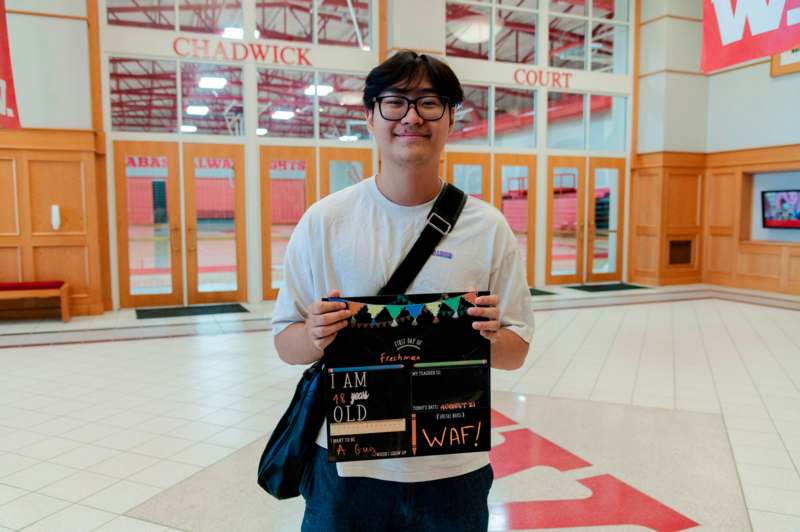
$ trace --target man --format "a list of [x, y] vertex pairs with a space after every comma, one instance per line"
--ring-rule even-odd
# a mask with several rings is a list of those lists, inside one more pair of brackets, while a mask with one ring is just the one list
[[[351, 316], [344, 303], [319, 301], [321, 297], [374, 295], [383, 287], [424, 228], [427, 216], [444, 183], [438, 175], [439, 158], [454, 124], [455, 109], [464, 99], [458, 78], [446, 64], [431, 57], [403, 50], [372, 70], [367, 78], [363, 97], [368, 125], [381, 152], [381, 173], [321, 200], [310, 208], [294, 230], [285, 258], [286, 275], [273, 316], [275, 344], [281, 359], [292, 364], [309, 364], [321, 358], [325, 347], [330, 344]], [[493, 478], [487, 452], [328, 464], [326, 450], [327, 436], [324, 423], [316, 443], [321, 446], [300, 488], [307, 503], [302, 530], [382, 531], [389, 530], [458, 531], [486, 530], [488, 522], [487, 496]], [[489, 318], [473, 324], [491, 343], [492, 367], [515, 370], [524, 362], [534, 330], [530, 298], [516, 239], [502, 215], [487, 203], [470, 197], [453, 229], [439, 244], [440, 252], [430, 257], [406, 293], [458, 292], [488, 289], [492, 294], [478, 299], [469, 314]]]

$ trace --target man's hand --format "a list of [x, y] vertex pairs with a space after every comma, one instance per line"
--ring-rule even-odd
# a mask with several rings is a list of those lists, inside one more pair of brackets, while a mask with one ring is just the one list
[[487, 318], [487, 321], [479, 321], [473, 322], [473, 328], [480, 331], [481, 335], [489, 340], [491, 344], [491, 367], [498, 369], [513, 370], [521, 367], [527, 355], [529, 344], [523, 340], [515, 333], [507, 329], [502, 329], [499, 317], [499, 298], [495, 295], [477, 297], [475, 301], [476, 306], [468, 309], [468, 314], [472, 316]]
[[[339, 330], [343, 329], [348, 325], [348, 321], [351, 316], [351, 312], [343, 302], [317, 301], [309, 307], [309, 314], [305, 324], [305, 330], [308, 337], [315, 349], [321, 353], [335, 338]], [[333, 290], [324, 297], [340, 297], [340, 292], [337, 290]]]
[[472, 316], [487, 318], [487, 321], [479, 321], [473, 322], [473, 328], [480, 331], [481, 335], [486, 338], [493, 344], [497, 341], [497, 334], [501, 326], [499, 318], [499, 299], [497, 295], [489, 295], [476, 298], [475, 302], [476, 306], [468, 309], [468, 314]]

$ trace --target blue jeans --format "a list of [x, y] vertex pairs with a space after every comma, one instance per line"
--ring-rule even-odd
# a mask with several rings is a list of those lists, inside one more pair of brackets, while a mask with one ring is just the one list
[[301, 532], [379, 532], [388, 531], [485, 532], [488, 527], [488, 511], [487, 498], [493, 479], [493, 473], [490, 465], [464, 475], [432, 481], [407, 483], [386, 481], [362, 477], [339, 477], [334, 463], [328, 463], [326, 449], [318, 447], [312, 463], [302, 481], [301, 492], [307, 502]]

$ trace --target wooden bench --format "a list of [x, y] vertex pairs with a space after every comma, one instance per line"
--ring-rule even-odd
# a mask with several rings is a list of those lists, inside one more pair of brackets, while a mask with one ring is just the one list
[[7, 300], [29, 298], [43, 298], [60, 297], [61, 316], [65, 323], [70, 321], [69, 300], [69, 284], [62, 281], [35, 281], [31, 282], [12, 282], [0, 283], [0, 300]]

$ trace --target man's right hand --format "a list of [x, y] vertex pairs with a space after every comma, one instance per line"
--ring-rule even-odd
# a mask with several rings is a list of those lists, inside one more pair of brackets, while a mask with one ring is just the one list
[[[309, 309], [309, 314], [305, 324], [305, 331], [312, 344], [320, 353], [320, 358], [323, 351], [335, 338], [339, 330], [347, 326], [351, 313], [344, 302], [324, 301], [316, 301]], [[340, 291], [333, 290], [324, 297], [340, 297]]]

